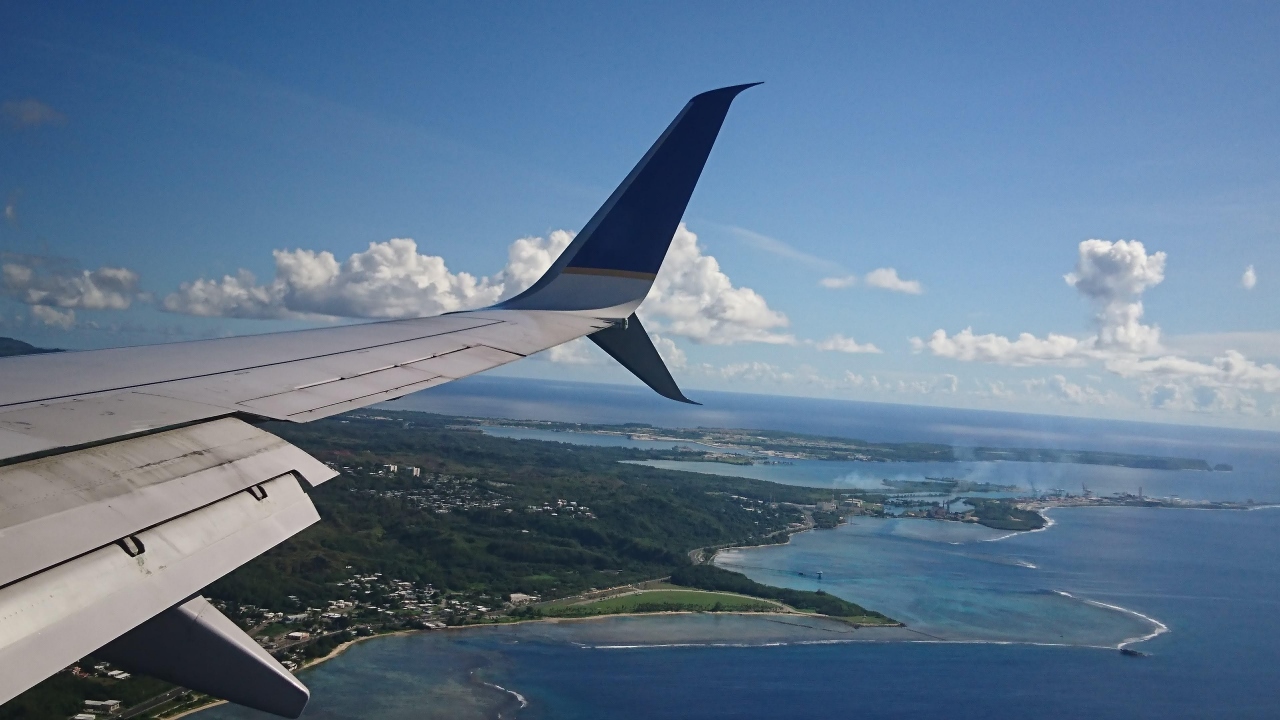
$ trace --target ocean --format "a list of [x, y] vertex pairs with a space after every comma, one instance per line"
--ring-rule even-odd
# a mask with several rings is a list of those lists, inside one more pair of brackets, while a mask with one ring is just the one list
[[[802, 718], [834, 716], [893, 718], [930, 714], [956, 718], [1271, 718], [1280, 716], [1280, 510], [1223, 511], [1128, 508], [1058, 508], [1046, 530], [1013, 535], [975, 526], [919, 520], [858, 518], [839, 529], [799, 534], [788, 545], [726, 552], [717, 561], [763, 582], [831, 592], [908, 622], [908, 630], [866, 630], [768, 617], [700, 615], [624, 618], [455, 630], [372, 640], [302, 674], [314, 694], [305, 718]], [[643, 422], [673, 426], [761, 427], [890, 441], [914, 440], [1027, 447], [1063, 447], [1181, 455], [1235, 464], [1236, 473], [1191, 473], [1176, 482], [1184, 497], [1196, 497], [1184, 485], [1216, 500], [1240, 482], [1260, 498], [1275, 498], [1280, 444], [1268, 433], [748, 396], [707, 393], [707, 408], [668, 410], [639, 396], [645, 390], [484, 378], [400, 400], [396, 406], [444, 413], [586, 422]], [[266, 716], [223, 705], [200, 714], [204, 720]], [[1150, 655], [1127, 658], [1115, 649], [1125, 643]], [[1090, 481], [1108, 469], [1073, 465]], [[1061, 469], [1035, 463], [1023, 473]]]

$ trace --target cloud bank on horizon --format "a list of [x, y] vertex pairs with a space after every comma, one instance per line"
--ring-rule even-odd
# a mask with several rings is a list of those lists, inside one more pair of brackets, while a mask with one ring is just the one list
[[[451, 270], [442, 256], [425, 253], [413, 239], [397, 238], [374, 243], [340, 261], [332, 252], [298, 248], [274, 250], [275, 278], [261, 283], [249, 270], [185, 282], [158, 301], [142, 290], [138, 273], [127, 268], [106, 266], [91, 270], [33, 255], [6, 255], [0, 265], [0, 295], [28, 306], [31, 322], [66, 331], [78, 326], [76, 310], [109, 311], [150, 304], [168, 313], [204, 317], [279, 320], [393, 319], [424, 316], [491, 305], [530, 287], [572, 240], [574, 233], [558, 229], [544, 237], [526, 236], [511, 242], [503, 268], [485, 277]], [[1144, 408], [1198, 412], [1280, 416], [1280, 367], [1251, 359], [1233, 348], [1199, 360], [1163, 342], [1160, 326], [1146, 319], [1142, 296], [1165, 281], [1166, 252], [1149, 252], [1141, 241], [1091, 239], [1078, 243], [1075, 266], [1062, 280], [1092, 305], [1093, 333], [1083, 338], [1063, 333], [977, 334], [970, 326], [952, 334], [940, 328], [927, 337], [908, 337], [910, 351], [946, 361], [1017, 368], [1056, 367], [1099, 371], [1126, 383]], [[1067, 405], [1122, 407], [1135, 402], [1117, 390], [1097, 387], [1100, 376], [1073, 379], [1060, 372], [1016, 381], [973, 378], [965, 382], [952, 373], [903, 380], [850, 370], [832, 376], [806, 364], [791, 369], [766, 361], [691, 362], [681, 341], [710, 347], [748, 344], [807, 347], [825, 354], [874, 356], [886, 354], [880, 346], [835, 332], [822, 339], [801, 339], [790, 331], [791, 319], [752, 288], [734, 283], [687, 225], [680, 224], [663, 267], [641, 312], [661, 355], [674, 370], [685, 375], [730, 382], [860, 393], [899, 399], [971, 396], [996, 401], [1042, 397]], [[905, 294], [921, 294], [921, 284], [886, 267], [858, 276], [823, 278], [822, 286], [838, 289], [860, 283]], [[563, 364], [604, 365], [603, 356], [588, 343], [577, 341], [547, 352], [546, 359]], [[1257, 282], [1250, 266], [1241, 281], [1247, 289]], [[1261, 406], [1257, 394], [1271, 401]]]
[[[912, 350], [954, 360], [1019, 366], [1042, 365], [1082, 366], [1094, 363], [1117, 376], [1138, 381], [1140, 394], [1151, 407], [1196, 411], [1230, 410], [1246, 413], [1257, 412], [1257, 401], [1248, 392], [1280, 393], [1280, 366], [1253, 362], [1234, 349], [1204, 362], [1171, 353], [1161, 343], [1160, 327], [1143, 323], [1142, 293], [1164, 281], [1166, 254], [1160, 251], [1148, 254], [1141, 241], [1087, 239], [1079, 244], [1076, 268], [1063, 279], [1093, 303], [1096, 334], [1082, 339], [1052, 332], [1042, 338], [1025, 332], [1014, 339], [994, 334], [976, 335], [970, 327], [950, 336], [940, 328], [927, 339], [911, 338]], [[1060, 397], [1076, 403], [1106, 403], [1108, 396], [1090, 387], [1071, 384], [1062, 375], [1055, 375], [1050, 383], [1040, 383], [1038, 387], [1055, 387]]]

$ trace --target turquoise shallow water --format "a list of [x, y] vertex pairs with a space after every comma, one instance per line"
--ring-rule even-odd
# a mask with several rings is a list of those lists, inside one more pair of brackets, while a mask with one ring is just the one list
[[[957, 534], [968, 527], [902, 519], [796, 536], [791, 545], [734, 553], [755, 577], [798, 586], [817, 582], [793, 573], [824, 569], [823, 588], [909, 620], [914, 629], [965, 643], [903, 642], [911, 634], [785, 625], [767, 617], [670, 616], [471, 629], [373, 640], [303, 675], [314, 696], [306, 718], [808, 718], [836, 713], [894, 719], [922, 713], [958, 718], [1092, 717], [1097, 718], [1271, 718], [1280, 714], [1280, 623], [1280, 510], [1247, 512], [1090, 508], [1056, 511], [1056, 524], [1048, 530], [999, 540]], [[1153, 625], [1130, 614], [1047, 594], [1057, 590], [1140, 613], [1166, 624], [1170, 631], [1136, 646], [1152, 656], [1126, 659], [1113, 649], [973, 642], [998, 639], [1013, 626], [1042, 640], [1111, 644]], [[200, 714], [207, 720], [266, 716], [225, 705]]]
[[1025, 543], [1025, 538], [975, 525], [912, 519], [855, 518], [853, 522], [834, 530], [803, 533], [793, 537], [787, 546], [724, 551], [717, 558], [717, 565], [742, 572], [762, 583], [812, 590], [820, 589], [878, 610], [904, 622], [924, 639], [963, 641], [1024, 642], [1108, 647], [1158, 632], [1162, 626], [1139, 615], [1090, 602], [1087, 593], [1095, 588], [1058, 569]]
[[[307, 718], [621, 718], [807, 718], [851, 715], [860, 718], [1276, 718], [1280, 707], [1280, 510], [1244, 512], [1090, 508], [1052, 511], [1056, 524], [1046, 531], [1000, 539], [980, 528], [923, 521], [884, 521], [798, 536], [791, 545], [736, 553], [724, 558], [760, 579], [804, 587], [815, 570], [824, 570], [823, 588], [911, 622], [911, 632], [865, 632], [838, 636], [833, 628], [797, 627], [763, 617], [678, 616], [462, 630], [374, 640], [302, 675], [314, 692]], [[1081, 448], [1188, 456], [1235, 464], [1235, 473], [1158, 473], [1077, 465], [984, 463], [985, 480], [1075, 491], [1081, 481], [1098, 492], [1135, 491], [1192, 498], [1277, 500], [1280, 442], [1275, 434], [847, 402], [700, 393], [703, 408], [668, 403], [644, 389], [481, 377], [406, 398], [396, 406], [456, 414], [601, 423], [646, 422], [673, 427], [756, 427], [900, 442], [913, 440], [975, 445]], [[822, 462], [807, 476], [805, 466], [755, 466], [775, 481], [833, 485], [859, 470], [850, 482], [877, 481], [892, 465], [842, 469]], [[1134, 659], [1086, 645], [1112, 645], [1155, 626], [1131, 611], [1165, 624], [1169, 631], [1136, 646], [1152, 656]], [[200, 714], [206, 720], [267, 717], [225, 705]], [[901, 464], [903, 473], [954, 475], [915, 464]], [[991, 642], [1007, 637], [1072, 645]], [[914, 634], [916, 630], [957, 642], [941, 642]]]

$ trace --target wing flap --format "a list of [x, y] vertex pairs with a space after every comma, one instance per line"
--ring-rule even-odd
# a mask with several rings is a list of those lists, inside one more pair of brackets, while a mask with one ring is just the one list
[[0, 549], [0, 587], [32, 574], [281, 475], [296, 473], [314, 485], [336, 476], [334, 471], [284, 440], [233, 418], [225, 419], [0, 468]]
[[108, 545], [0, 589], [0, 668], [0, 704], [154, 616], [196, 595], [202, 587], [320, 519], [292, 473], [262, 484], [266, 497], [258, 498], [245, 491], [131, 536], [126, 546]]

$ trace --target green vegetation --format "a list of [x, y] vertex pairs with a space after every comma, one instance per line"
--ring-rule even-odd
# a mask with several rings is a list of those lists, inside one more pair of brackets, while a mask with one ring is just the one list
[[951, 478], [935, 478], [927, 477], [923, 480], [883, 479], [882, 483], [896, 491], [908, 493], [929, 493], [942, 494], [962, 492], [1014, 492], [1020, 489], [1016, 486], [1002, 485], [983, 482], [976, 482]]
[[[705, 546], [785, 541], [785, 528], [804, 519], [801, 511], [784, 503], [811, 504], [829, 496], [830, 491], [781, 485], [761, 481], [661, 470], [617, 461], [644, 458], [643, 451], [497, 438], [458, 425], [460, 419], [424, 414], [381, 411], [374, 415], [351, 415], [304, 425], [272, 424], [266, 428], [341, 470], [341, 476], [310, 492], [323, 520], [210, 587], [209, 597], [290, 612], [343, 597], [333, 586], [356, 570], [431, 585], [442, 591], [501, 598], [518, 591], [551, 598], [665, 575], [686, 562], [688, 551]], [[421, 468], [422, 477], [383, 471], [387, 463]], [[363, 599], [376, 603], [382, 599], [376, 594]]]
[[967, 497], [963, 500], [974, 508], [974, 514], [980, 524], [996, 529], [1018, 531], [1036, 530], [1045, 527], [1046, 519], [1035, 511], [1019, 509], [1014, 501], [1005, 499], [975, 498]]
[[778, 604], [727, 593], [677, 589], [641, 591], [591, 602], [544, 608], [539, 614], [544, 617], [555, 617], [568, 618], [627, 613], [682, 612], [759, 612], [778, 611]]
[[742, 574], [710, 565], [690, 565], [675, 569], [670, 578], [670, 582], [677, 585], [715, 591], [729, 592], [778, 601], [798, 610], [817, 613], [849, 620], [864, 624], [896, 624], [893, 620], [878, 612], [868, 610], [856, 604], [821, 591], [807, 591], [769, 586], [754, 581]]
[[[0, 706], [0, 720], [62, 720], [84, 711], [84, 700], [119, 700], [124, 708], [139, 703], [172, 689], [172, 685], [144, 676], [134, 676], [123, 681], [99, 676], [80, 677], [64, 671], [55, 675], [6, 703]], [[85, 666], [91, 672], [91, 666]]]
[[1204, 459], [1179, 458], [1094, 451], [1081, 451], [1042, 449], [977, 448], [957, 448], [958, 459], [981, 461], [1009, 461], [1089, 464], [1161, 470], [1189, 470], [1208, 471], [1212, 469]]
[[[1169, 470], [1211, 470], [1209, 464], [1201, 459], [1179, 458], [1093, 451], [1023, 448], [960, 447], [929, 443], [877, 443], [856, 439], [767, 430], [710, 428], [682, 429], [655, 428], [644, 424], [601, 425], [543, 422], [504, 422], [505, 425], [567, 431], [625, 434], [640, 439], [667, 439], [728, 447], [779, 456], [809, 459], [882, 462], [901, 461], [1007, 461], [1073, 463]], [[721, 462], [744, 462], [719, 458], [720, 453], [702, 453], [686, 449], [649, 451], [649, 459], [688, 460], [700, 459]]]

